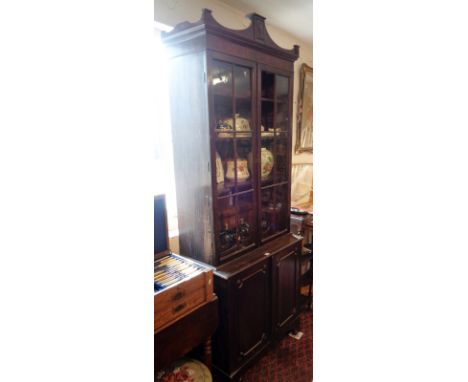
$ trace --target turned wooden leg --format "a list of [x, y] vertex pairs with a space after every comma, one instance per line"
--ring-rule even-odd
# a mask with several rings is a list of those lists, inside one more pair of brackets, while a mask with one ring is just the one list
[[211, 369], [212, 363], [212, 352], [211, 341], [211, 337], [207, 339], [204, 344], [204, 352], [203, 359], [204, 357], [204, 362], [207, 366], [207, 367]]
[[308, 307], [310, 311], [312, 308], [312, 280], [309, 285], [308, 300]]

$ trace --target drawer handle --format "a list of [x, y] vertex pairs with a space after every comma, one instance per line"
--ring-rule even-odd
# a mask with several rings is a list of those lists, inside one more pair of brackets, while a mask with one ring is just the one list
[[240, 279], [237, 280], [237, 285], [238, 289], [242, 288], [243, 286], [243, 281]]
[[184, 309], [186, 307], [186, 303], [181, 303], [183, 304], [180, 304], [173, 308], [173, 313], [177, 313]]
[[185, 293], [181, 291], [177, 292], [172, 298], [172, 301], [176, 301], [181, 299], [181, 298], [185, 296]]

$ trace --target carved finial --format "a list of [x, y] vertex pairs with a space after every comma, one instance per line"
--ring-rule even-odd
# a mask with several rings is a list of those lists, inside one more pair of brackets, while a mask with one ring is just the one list
[[254, 37], [255, 40], [265, 41], [266, 30], [265, 23], [265, 17], [262, 16], [256, 13], [253, 13], [246, 16], [251, 19], [253, 25]]
[[248, 14], [247, 17], [251, 19], [253, 22], [254, 18], [255, 18], [261, 21], [261, 22], [265, 22], [264, 21], [266, 18], [256, 13], [250, 13], [252, 14]]
[[206, 24], [213, 20], [212, 12], [210, 9], [204, 8], [203, 7], [202, 12], [201, 21]]
[[204, 8], [202, 10], [202, 19], [205, 19], [207, 16], [212, 14], [212, 11], [210, 9]]
[[294, 48], [294, 52], [297, 57], [299, 57], [299, 53], [300, 49], [299, 45], [294, 45], [293, 50]]

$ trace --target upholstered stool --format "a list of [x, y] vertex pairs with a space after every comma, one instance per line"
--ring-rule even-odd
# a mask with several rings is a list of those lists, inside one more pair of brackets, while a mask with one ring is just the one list
[[186, 358], [182, 358], [174, 362], [170, 367], [155, 373], [155, 382], [170, 382], [174, 381], [181, 382], [212, 382], [212, 376], [208, 367], [198, 360]]

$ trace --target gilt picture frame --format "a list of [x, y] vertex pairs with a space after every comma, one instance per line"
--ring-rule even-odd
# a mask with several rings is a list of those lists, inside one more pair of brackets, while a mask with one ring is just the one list
[[303, 63], [300, 70], [300, 76], [299, 89], [297, 113], [296, 135], [295, 153], [309, 152], [313, 152], [313, 75], [313, 68], [304, 63]]

